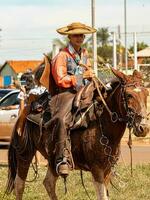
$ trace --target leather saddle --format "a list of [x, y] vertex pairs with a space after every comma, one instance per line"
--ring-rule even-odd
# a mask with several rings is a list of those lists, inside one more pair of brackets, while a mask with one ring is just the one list
[[32, 122], [38, 125], [42, 123], [43, 124], [50, 120], [51, 116], [49, 106], [49, 102], [51, 98], [50, 94], [48, 92], [44, 92], [44, 93], [40, 95], [37, 99], [31, 102], [30, 107], [30, 114], [28, 114], [27, 119]]
[[[70, 129], [76, 129], [82, 127], [87, 128], [88, 124], [88, 122], [91, 118], [93, 111], [93, 103], [92, 101], [94, 94], [95, 87], [93, 82], [90, 82], [89, 84], [83, 87], [79, 90], [75, 96], [73, 103], [72, 110], [73, 121], [72, 122], [70, 125]], [[40, 96], [38, 100], [32, 102], [31, 105], [31, 112], [27, 117], [28, 120], [38, 125], [42, 123], [42, 126], [44, 126], [51, 118], [50, 110], [48, 109], [50, 98], [49, 99], [49, 94], [45, 93], [41, 96]], [[41, 112], [36, 111], [41, 107], [43, 108]]]

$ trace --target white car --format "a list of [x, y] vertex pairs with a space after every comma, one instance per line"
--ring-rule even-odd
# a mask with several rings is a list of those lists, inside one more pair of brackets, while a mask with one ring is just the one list
[[0, 99], [0, 141], [8, 141], [10, 140], [13, 128], [18, 116], [19, 106], [19, 102], [18, 95], [20, 91], [18, 90], [10, 90], [7, 94]]
[[11, 89], [0, 89], [0, 100], [6, 95], [13, 90]]

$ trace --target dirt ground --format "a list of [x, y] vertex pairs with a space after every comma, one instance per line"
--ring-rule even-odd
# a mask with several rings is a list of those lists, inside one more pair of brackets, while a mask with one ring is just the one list
[[[150, 146], [149, 144], [141, 143], [138, 144], [133, 142], [132, 152], [133, 154], [133, 164], [150, 163]], [[124, 141], [123, 144], [121, 146], [121, 153], [119, 162], [124, 162], [128, 164], [130, 163], [130, 152], [128, 146]], [[0, 150], [0, 164], [4, 163], [7, 164], [7, 150]], [[48, 162], [42, 157], [40, 153], [38, 153], [38, 158], [39, 164], [44, 165]]]

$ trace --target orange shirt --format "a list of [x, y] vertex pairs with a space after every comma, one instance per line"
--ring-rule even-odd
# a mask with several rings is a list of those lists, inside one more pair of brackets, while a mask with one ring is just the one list
[[[65, 50], [60, 51], [52, 61], [52, 74], [55, 81], [58, 86], [64, 88], [76, 87], [79, 81], [79, 77], [80, 79], [82, 78], [83, 80], [82, 74], [77, 74], [71, 73], [70, 75], [69, 70], [69, 68], [73, 68], [72, 69], [77, 67], [77, 65], [71, 55], [64, 49]], [[83, 49], [82, 48], [81, 57], [81, 62], [85, 62], [82, 64], [88, 65], [86, 66], [91, 66], [88, 56], [87, 50]]]

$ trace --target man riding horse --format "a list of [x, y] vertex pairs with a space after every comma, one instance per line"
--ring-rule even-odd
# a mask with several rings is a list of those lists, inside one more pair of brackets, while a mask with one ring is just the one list
[[[52, 73], [57, 86], [55, 95], [49, 90], [52, 95], [51, 107], [52, 115], [50, 122], [44, 121], [43, 127], [28, 118], [25, 123], [25, 132], [24, 137], [20, 138], [17, 131], [17, 127], [15, 125], [10, 144], [8, 154], [8, 178], [6, 194], [10, 194], [13, 190], [16, 196], [16, 200], [22, 200], [29, 167], [36, 152], [38, 150], [49, 163], [46, 175], [43, 183], [51, 200], [58, 200], [56, 192], [56, 184], [58, 179], [58, 175], [68, 175], [69, 171], [68, 163], [70, 162], [69, 156], [71, 155], [68, 143], [69, 133], [71, 131], [70, 138], [72, 148], [71, 150], [75, 169], [89, 171], [91, 173], [96, 191], [97, 200], [109, 200], [108, 187], [113, 169], [119, 157], [121, 139], [127, 127], [138, 137], [145, 137], [149, 131], [148, 116], [146, 111], [148, 91], [144, 88], [141, 75], [138, 71], [134, 71], [132, 75], [126, 75], [119, 71], [112, 68], [113, 74], [117, 77], [117, 81], [111, 82], [112, 90], [108, 92], [106, 98], [102, 105], [102, 100], [99, 89], [93, 77], [92, 81], [84, 87], [87, 81], [86, 78], [91, 79], [93, 75], [92, 71], [87, 71], [74, 61], [77, 54], [87, 65], [87, 59], [82, 59], [83, 57], [87, 58], [87, 54], [83, 53], [83, 49], [77, 52], [76, 48], [75, 41], [81, 45], [84, 38], [83, 32], [80, 31], [85, 31], [85, 25], [79, 26], [72, 24], [65, 32], [80, 30], [77, 33], [81, 32], [75, 36], [69, 34], [70, 41], [67, 49], [62, 50], [53, 61], [52, 67]], [[73, 129], [77, 123], [72, 127], [72, 103], [75, 111], [75, 106], [80, 93], [83, 90], [80, 100], [81, 106], [85, 95], [92, 99], [91, 110], [86, 117], [87, 127], [86, 129], [79, 127], [78, 130]], [[48, 75], [47, 71], [51, 69], [49, 61], [45, 57], [45, 66], [46, 70], [41, 74]], [[40, 84], [43, 79], [46, 83], [53, 78], [48, 74], [49, 78], [40, 77]], [[93, 83], [95, 90], [89, 94], [89, 90], [87, 90]], [[48, 102], [46, 99], [46, 111], [49, 112]], [[75, 56], [72, 58], [72, 52], [69, 47], [74, 50]], [[55, 159], [56, 161], [56, 172], [54, 169]], [[75, 73], [79, 68], [81, 72]], [[42, 84], [47, 85], [50, 89], [50, 84]], [[51, 117], [48, 114], [48, 121]], [[85, 106], [85, 100], [82, 105]], [[43, 100], [45, 103], [45, 95]], [[82, 88], [77, 92], [80, 87]]]
[[77, 92], [81, 88], [88, 83], [94, 75], [93, 69], [88, 69], [82, 66], [91, 66], [88, 56], [87, 50], [81, 47], [83, 43], [85, 38], [85, 34], [90, 34], [96, 32], [96, 29], [90, 27], [78, 22], [79, 23], [73, 23], [65, 27], [58, 29], [57, 32], [63, 35], [68, 35], [69, 42], [67, 47], [61, 50], [52, 61], [52, 75], [57, 86], [57, 94], [52, 97], [50, 104], [52, 118], [50, 122], [50, 125], [56, 138], [56, 146], [55, 150], [56, 156], [55, 160], [56, 168], [57, 173], [62, 176], [64, 175], [66, 176], [69, 174], [71, 153], [68, 141], [69, 129], [69, 125], [72, 121], [71, 112], [73, 100]]

